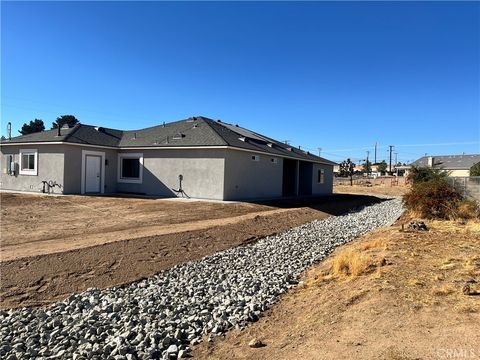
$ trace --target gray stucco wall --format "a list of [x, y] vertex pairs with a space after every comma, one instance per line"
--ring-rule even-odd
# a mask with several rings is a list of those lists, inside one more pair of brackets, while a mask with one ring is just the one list
[[117, 150], [91, 147], [77, 146], [65, 146], [65, 194], [81, 194], [81, 178], [82, 156], [82, 151], [84, 150], [101, 152], [105, 153], [105, 159], [107, 164], [105, 166], [105, 182], [104, 193], [115, 193], [117, 189]]
[[[233, 150], [226, 150], [225, 171], [225, 179], [224, 200], [273, 198], [282, 196], [283, 158], [250, 152]], [[259, 161], [252, 161], [252, 155], [256, 155], [260, 156]], [[271, 161], [272, 158], [277, 158], [277, 164]]]
[[[0, 159], [1, 173], [0, 188], [6, 190], [39, 192], [43, 189], [42, 180], [53, 181], [62, 186], [62, 188], [55, 187], [51, 190], [55, 193], [62, 193], [64, 189], [64, 154], [65, 146], [61, 145], [23, 145], [19, 146], [0, 146]], [[37, 149], [38, 153], [37, 175], [21, 175], [18, 170], [19, 164], [19, 153], [20, 149]], [[15, 177], [6, 173], [6, 154], [13, 154], [15, 163], [18, 163]]]
[[[327, 195], [333, 192], [333, 165], [318, 164], [314, 163], [313, 166], [313, 176], [312, 195]], [[318, 183], [318, 170], [323, 168], [325, 170], [324, 177], [324, 183], [322, 184]]]
[[171, 188], [178, 189], [179, 185], [178, 175], [183, 175], [182, 187], [187, 195], [195, 198], [218, 199], [223, 199], [224, 173], [224, 166], [225, 150], [221, 149], [186, 149], [178, 150], [173, 149], [169, 150], [143, 150], [119, 151], [119, 154], [124, 153], [143, 153], [144, 162], [143, 167], [143, 180], [141, 184], [121, 183], [117, 182], [117, 190], [121, 192], [127, 192], [144, 193], [148, 195], [163, 196], [169, 197], [178, 195]]

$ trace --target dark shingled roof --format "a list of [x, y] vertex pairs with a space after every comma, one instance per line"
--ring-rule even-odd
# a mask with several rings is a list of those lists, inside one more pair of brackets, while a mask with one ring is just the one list
[[[432, 156], [433, 160], [433, 166], [437, 168], [441, 168], [449, 170], [454, 170], [469, 169], [475, 164], [480, 162], [480, 154], [474, 154], [470, 155], [456, 155], [436, 156]], [[417, 167], [424, 167], [428, 166], [428, 160], [429, 156], [424, 156], [412, 163], [411, 165]]]
[[57, 136], [57, 129], [12, 138], [8, 140], [2, 140], [0, 144], [30, 143], [39, 142], [62, 142], [123, 148], [150, 147], [229, 146], [242, 149], [265, 152], [269, 154], [334, 165], [336, 163], [277, 141], [244, 128], [200, 116], [143, 129], [128, 131], [119, 130], [80, 124], [68, 129], [61, 129], [61, 135]]

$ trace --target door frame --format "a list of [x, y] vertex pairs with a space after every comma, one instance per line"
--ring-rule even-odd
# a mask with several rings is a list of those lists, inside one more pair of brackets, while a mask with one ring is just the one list
[[82, 150], [82, 155], [81, 178], [81, 194], [85, 194], [86, 182], [85, 175], [86, 177], [86, 156], [89, 155], [98, 156], [101, 158], [100, 163], [101, 170], [100, 193], [102, 194], [104, 193], [105, 183], [105, 152], [94, 151], [86, 150]]

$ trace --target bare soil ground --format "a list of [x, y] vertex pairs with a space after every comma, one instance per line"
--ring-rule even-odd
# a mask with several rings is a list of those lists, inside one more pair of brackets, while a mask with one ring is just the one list
[[151, 199], [68, 196], [62, 197], [1, 193], [0, 308], [46, 305], [92, 287], [102, 287], [119, 286], [149, 276], [182, 262], [200, 258], [228, 248], [247, 243], [332, 214], [337, 215], [356, 207], [377, 201], [375, 197], [352, 195], [338, 195], [326, 198], [290, 201], [270, 202], [260, 204], [193, 201], [178, 201]]
[[349, 194], [357, 194], [378, 195], [401, 196], [405, 194], [409, 191], [409, 187], [404, 185], [393, 186], [387, 185], [375, 185], [371, 186], [361, 185], [354, 185], [353, 186], [347, 185], [334, 185], [334, 193]]
[[[430, 222], [431, 230], [426, 232], [401, 232], [400, 220], [395, 226], [377, 230], [352, 243], [340, 248], [326, 260], [306, 273], [302, 284], [287, 294], [256, 323], [249, 326], [243, 331], [233, 330], [223, 339], [217, 339], [212, 343], [205, 342], [194, 349], [194, 357], [200, 359], [393, 359], [480, 359], [480, 227], [478, 223], [461, 224], [450, 222]], [[260, 339], [266, 346], [259, 348], [249, 348], [248, 343], [253, 339]], [[470, 295], [465, 295], [462, 290], [467, 283], [470, 287]]]

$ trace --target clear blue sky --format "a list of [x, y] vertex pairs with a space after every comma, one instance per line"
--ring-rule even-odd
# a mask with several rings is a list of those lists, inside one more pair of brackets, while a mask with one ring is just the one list
[[[16, 134], [23, 123], [36, 118], [43, 119], [48, 127], [59, 114], [73, 114], [84, 123], [124, 129], [135, 129], [197, 115], [201, 115], [234, 123], [314, 151], [319, 147], [323, 148], [322, 156], [338, 161], [348, 156], [356, 159], [365, 158], [365, 150], [378, 140], [380, 160], [387, 155], [387, 144], [396, 145], [399, 161], [412, 160], [424, 154], [480, 153], [480, 3], [476, 2], [354, 2], [262, 2], [233, 3], [219, 2], [186, 3], [134, 2], [1, 2], [1, 133], [5, 134], [6, 122], [11, 121]], [[403, 146], [409, 145], [446, 143], [455, 145]]]

